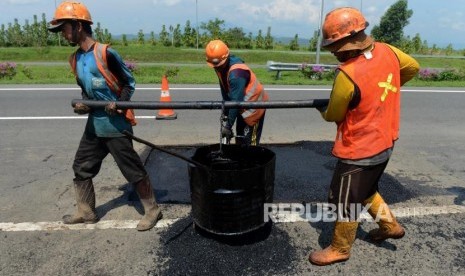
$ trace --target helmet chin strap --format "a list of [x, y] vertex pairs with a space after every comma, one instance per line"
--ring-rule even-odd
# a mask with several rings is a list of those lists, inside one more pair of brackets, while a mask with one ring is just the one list
[[78, 26], [79, 22], [74, 23], [72, 25], [72, 36], [70, 42], [69, 40], [70, 45], [74, 47], [74, 46], [78, 45]]

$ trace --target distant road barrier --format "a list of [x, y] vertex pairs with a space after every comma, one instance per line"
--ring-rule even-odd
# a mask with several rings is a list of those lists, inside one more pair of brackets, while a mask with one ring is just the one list
[[275, 71], [277, 72], [276, 76], [276, 80], [281, 78], [281, 72], [284, 71], [300, 71], [308, 67], [322, 67], [324, 71], [328, 71], [336, 68], [337, 66], [338, 65], [322, 64], [318, 64], [296, 63], [288, 63], [271, 61], [267, 61], [266, 65], [268, 70], [271, 71]]

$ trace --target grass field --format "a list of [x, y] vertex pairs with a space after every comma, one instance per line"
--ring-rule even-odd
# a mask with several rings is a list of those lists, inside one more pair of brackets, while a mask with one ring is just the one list
[[[114, 47], [126, 61], [137, 65], [134, 74], [138, 84], [160, 84], [162, 75], [168, 72], [170, 76], [170, 83], [217, 84], [217, 79], [213, 70], [206, 65], [203, 49], [187, 49], [145, 45], [138, 45], [122, 46], [118, 45]], [[67, 63], [68, 56], [74, 51], [74, 47], [58, 47], [36, 48], [0, 48], [0, 62], [13, 62], [17, 64], [17, 73], [12, 79], [0, 78], [0, 84], [74, 84], [75, 81]], [[266, 85], [278, 84], [289, 85], [330, 85], [332, 80], [311, 80], [298, 71], [290, 72], [282, 72], [282, 77], [276, 80], [276, 72], [267, 71], [266, 65], [267, 61], [273, 61], [291, 63], [316, 63], [316, 53], [305, 51], [294, 52], [286, 51], [236, 50], [232, 49], [231, 52], [242, 58], [254, 71], [262, 83]], [[435, 57], [415, 56], [422, 68], [454, 68], [458, 69], [465, 68], [465, 57]], [[457, 81], [424, 81], [415, 79], [408, 83], [409, 86], [427, 86], [460, 87], [465, 86], [465, 80]], [[327, 64], [337, 64], [336, 59], [330, 54], [323, 51], [320, 55], [320, 63]]]

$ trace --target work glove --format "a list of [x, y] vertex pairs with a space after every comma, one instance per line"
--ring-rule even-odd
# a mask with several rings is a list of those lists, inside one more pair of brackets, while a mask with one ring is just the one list
[[74, 107], [74, 113], [80, 114], [81, 115], [89, 113], [91, 111], [90, 107], [82, 103], [76, 103], [76, 105]]
[[232, 131], [230, 126], [222, 126], [221, 129], [221, 134], [222, 138], [225, 138], [230, 139], [234, 137], [233, 131]]
[[117, 109], [116, 106], [116, 102], [111, 102], [105, 106], [105, 111], [111, 116], [113, 116], [119, 113], [122, 113], [122, 111]]

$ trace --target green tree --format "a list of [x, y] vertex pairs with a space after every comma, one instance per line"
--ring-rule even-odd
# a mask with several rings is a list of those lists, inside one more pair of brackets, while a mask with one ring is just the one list
[[225, 21], [217, 18], [214, 19], [216, 20], [210, 20], [206, 23], [201, 23], [200, 29], [201, 27], [201, 29], [206, 31], [205, 36], [206, 34], [207, 39], [218, 39], [222, 37], [223, 31], [224, 31], [222, 26], [223, 26]]
[[21, 47], [26, 46], [25, 43], [23, 31], [18, 21], [15, 17], [13, 25], [12, 23], [8, 23], [8, 27], [6, 33], [6, 39], [8, 44], [15, 47]]
[[184, 27], [184, 31], [182, 37], [182, 44], [187, 47], [195, 47], [196, 45], [196, 34], [195, 29], [192, 28], [189, 20], [187, 20], [185, 25]]
[[173, 38], [174, 46], [176, 47], [180, 47], [182, 44], [182, 35], [181, 31], [180, 24], [177, 24], [173, 31]]
[[438, 48], [436, 44], [433, 44], [430, 50], [430, 55], [433, 55], [438, 53]]
[[149, 41], [150, 45], [155, 46], [157, 44], [155, 36], [155, 33], [152, 31], [151, 30]]
[[388, 43], [396, 46], [400, 46], [401, 41], [403, 37], [403, 28], [409, 24], [409, 18], [413, 15], [413, 11], [408, 9], [408, 0], [399, 0], [391, 6], [381, 18], [379, 25], [375, 25], [372, 30], [371, 34], [376, 40]]
[[253, 36], [252, 32], [249, 32], [248, 36], [244, 39], [246, 39], [245, 41], [244, 48], [247, 49], [253, 49]]
[[138, 32], [137, 37], [137, 43], [141, 45], [145, 44], [145, 36], [142, 29], [141, 28]]
[[421, 38], [419, 34], [418, 33], [413, 37], [412, 41], [414, 53], [422, 53], [423, 51], [423, 46]]
[[5, 47], [7, 46], [6, 35], [5, 25], [3, 24], [1, 24], [0, 29], [0, 47]]
[[31, 26], [31, 33], [33, 41], [32, 40], [32, 45], [37, 46], [45, 46], [46, 44], [46, 39], [42, 39], [44, 38], [41, 36], [40, 26], [40, 22], [39, 24], [37, 15], [34, 15], [33, 18], [33, 22]]
[[452, 44], [448, 44], [446, 48], [445, 49], [445, 55], [448, 56], [452, 55], [454, 51], [453, 48]]
[[103, 31], [99, 22], [97, 22], [96, 26], [93, 31], [94, 37], [96, 40], [102, 43], [104, 42], [104, 36]]
[[236, 48], [244, 48], [244, 45], [246, 40], [245, 33], [244, 33], [242, 28], [238, 28], [236, 27], [234, 28], [228, 29], [222, 36], [224, 41], [229, 47]]
[[258, 34], [255, 41], [255, 45], [256, 49], [263, 49], [265, 46], [265, 40], [262, 34], [262, 30], [260, 29], [258, 32]]
[[34, 41], [34, 34], [32, 28], [32, 26], [30, 25], [28, 20], [25, 20], [25, 24], [23, 27], [23, 31], [22, 35], [24, 43], [23, 47], [24, 46], [27, 46], [25, 47], [31, 46], [35, 44], [33, 41]]
[[193, 29], [192, 33], [193, 41], [196, 41], [194, 42], [196, 47], [199, 46], [197, 45], [202, 43], [200, 34], [198, 34], [196, 29]]
[[266, 36], [265, 37], [265, 49], [270, 50], [268, 49], [273, 49], [274, 44], [274, 40], [271, 34], [271, 27], [268, 27]]
[[47, 19], [45, 13], [42, 13], [42, 18], [40, 24], [41, 35], [45, 38], [47, 42], [46, 45], [55, 45], [62, 46], [62, 44], [67, 45], [68, 45], [68, 42], [62, 38], [62, 36], [60, 32], [56, 33], [50, 33], [48, 30], [47, 25], [48, 27]]
[[318, 36], [318, 31], [316, 31], [318, 30], [314, 31], [313, 37], [309, 40], [309, 45], [308, 50], [311, 51], [315, 51], [317, 50]]
[[128, 43], [127, 36], [128, 35], [124, 34], [122, 36], [122, 45], [124, 46], [128, 46]]
[[162, 25], [162, 29], [160, 33], [159, 34], [159, 41], [160, 41], [162, 45], [166, 46], [170, 46], [170, 43], [169, 34], [166, 29], [166, 26], [164, 25]]
[[174, 44], [174, 36], [173, 34], [174, 28], [171, 24], [169, 27], [169, 32], [171, 39], [171, 46], [175, 45]]
[[[41, 18], [38, 29], [39, 29], [39, 39], [41, 42], [39, 43], [43, 46], [52, 45], [57, 45], [57, 44], [56, 40], [54, 43], [53, 38], [53, 37], [47, 28], [47, 21], [45, 13], [42, 13]], [[59, 37], [60, 41], [61, 39], [61, 35]]]
[[402, 49], [403, 49], [403, 51], [409, 54], [413, 53], [415, 51], [413, 42], [410, 38], [409, 36], [402, 38], [400, 42], [397, 46]]
[[289, 47], [291, 51], [297, 51], [299, 50], [298, 35], [297, 33], [294, 37], [294, 39], [290, 41]]
[[110, 44], [112, 43], [112, 36], [110, 32], [105, 27], [103, 34], [103, 43]]
[[429, 49], [428, 43], [427, 40], [423, 40], [422, 45], [422, 52], [420, 53], [424, 54], [427, 54]]

